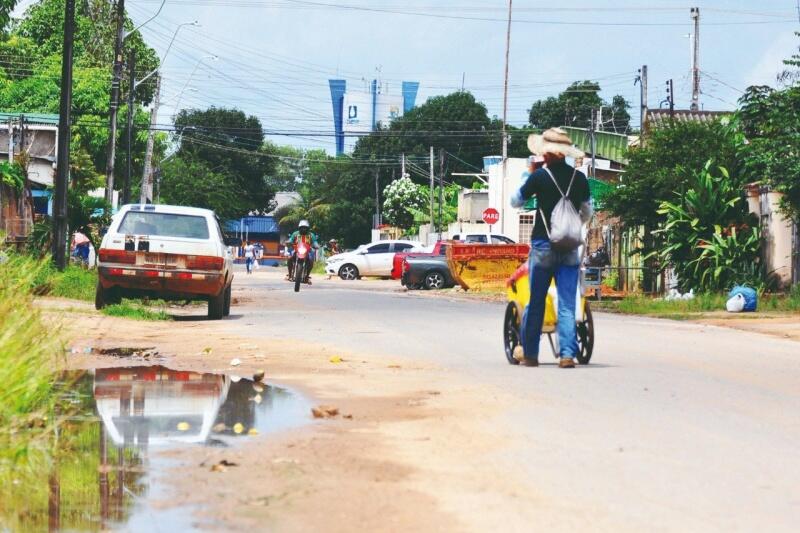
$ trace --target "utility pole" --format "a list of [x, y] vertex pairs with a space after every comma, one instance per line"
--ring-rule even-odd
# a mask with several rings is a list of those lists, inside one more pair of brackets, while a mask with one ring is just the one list
[[401, 153], [401, 178], [405, 178], [406, 176], [405, 156], [404, 152], [402, 155]]
[[698, 6], [690, 9], [691, 17], [694, 22], [694, 32], [692, 41], [693, 45], [692, 56], [692, 100], [690, 109], [693, 111], [699, 110], [700, 80], [699, 57], [699, 32], [700, 14]]
[[647, 83], [648, 79], [647, 74], [648, 70], [647, 65], [643, 65], [639, 71], [639, 76], [637, 77], [637, 81], [640, 85], [640, 136], [644, 135], [644, 131], [646, 123], [646, 118], [648, 107]]
[[507, 123], [508, 80], [509, 76], [510, 38], [511, 31], [512, 13], [512, 4], [513, 0], [509, 0], [508, 5], [508, 14], [505, 57], [504, 88], [503, 101], [502, 147], [502, 163], [501, 194], [500, 211], [501, 233], [505, 233], [505, 186], [507, 170], [508, 146]]
[[440, 148], [439, 157], [439, 201], [438, 218], [439, 220], [438, 237], [440, 241], [442, 237], [443, 217], [443, 205], [444, 165], [445, 157], [443, 148]]
[[431, 231], [434, 231], [435, 226], [434, 225], [434, 150], [433, 146], [430, 146], [429, 166], [430, 174], [430, 221]]
[[120, 82], [122, 73], [122, 44], [124, 36], [124, 25], [125, 15], [124, 0], [117, 0], [117, 33], [115, 41], [114, 63], [113, 67], [111, 89], [109, 112], [109, 136], [107, 150], [106, 177], [106, 184], [105, 199], [110, 207], [113, 201], [114, 185], [115, 153], [115, 146], [117, 127], [117, 115], [119, 103]]
[[69, 175], [69, 158], [71, 115], [74, 28], [75, 0], [65, 0], [65, 12], [63, 36], [62, 66], [57, 148], [57, 165], [55, 182], [53, 239], [52, 250], [53, 258], [58, 269], [63, 271], [66, 267], [68, 230], [67, 223], [67, 191]]
[[157, 117], [160, 101], [161, 76], [157, 74], [156, 79], [155, 97], [150, 119], [150, 126], [148, 134], [144, 164], [141, 186], [140, 199], [140, 204], [152, 203], [153, 199], [152, 161], [154, 146], [155, 129], [157, 126]]
[[375, 217], [374, 229], [378, 229], [380, 224], [380, 216], [379, 193], [379, 169], [376, 165], [375, 172], [375, 210], [376, 208]]
[[596, 124], [596, 110], [591, 108], [590, 135], [591, 163], [591, 177], [596, 178], [595, 166], [596, 164], [596, 138], [595, 134]]
[[670, 119], [674, 118], [674, 94], [673, 79], [669, 79], [667, 83], [668, 89], [667, 88], [668, 97], [667, 97], [669, 105], [670, 115]]
[[130, 204], [131, 196], [132, 166], [133, 109], [135, 100], [135, 89], [136, 85], [135, 74], [135, 64], [136, 58], [134, 49], [131, 49], [128, 62], [129, 72], [129, 91], [127, 101], [127, 132], [126, 155], [127, 168], [123, 191], [123, 204]]

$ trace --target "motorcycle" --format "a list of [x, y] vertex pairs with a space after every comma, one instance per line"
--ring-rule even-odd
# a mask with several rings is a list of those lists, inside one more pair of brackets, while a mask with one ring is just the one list
[[307, 265], [310, 252], [309, 247], [301, 240], [300, 240], [295, 244], [294, 265], [291, 278], [294, 282], [294, 292], [299, 292], [301, 283], [308, 283], [307, 279], [309, 274], [307, 271], [308, 265]]

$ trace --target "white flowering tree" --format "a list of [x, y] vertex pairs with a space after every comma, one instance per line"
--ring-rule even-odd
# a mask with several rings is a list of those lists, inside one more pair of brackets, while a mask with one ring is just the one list
[[426, 206], [427, 196], [420, 185], [415, 184], [409, 177], [402, 177], [389, 184], [384, 190], [383, 217], [387, 223], [399, 228], [407, 230], [414, 226], [414, 212], [418, 212]]

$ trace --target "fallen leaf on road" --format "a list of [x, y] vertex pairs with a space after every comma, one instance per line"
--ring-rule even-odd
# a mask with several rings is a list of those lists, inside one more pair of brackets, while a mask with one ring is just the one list
[[315, 418], [329, 418], [337, 416], [339, 413], [339, 409], [335, 407], [331, 406], [323, 405], [311, 408], [312, 413]]
[[211, 354], [212, 352], [212, 348], [210, 347], [205, 347], [202, 351], [203, 354]]
[[402, 368], [401, 365], [397, 364], [390, 364], [392, 365], [388, 365], [388, 368], [398, 369]]
[[231, 366], [239, 366], [241, 363], [240, 359], [236, 358], [235, 358], [231, 360], [230, 365]]
[[227, 467], [235, 467], [239, 464], [232, 462], [222, 459], [217, 463], [213, 465], [210, 470], [213, 472], [225, 472], [227, 469]]
[[353, 415], [351, 414], [345, 414], [347, 415], [343, 415], [344, 420], [345, 419], [349, 419], [351, 420], [353, 419]]
[[339, 356], [331, 356], [329, 360], [332, 363], [339, 363], [343, 362], [343, 359]]

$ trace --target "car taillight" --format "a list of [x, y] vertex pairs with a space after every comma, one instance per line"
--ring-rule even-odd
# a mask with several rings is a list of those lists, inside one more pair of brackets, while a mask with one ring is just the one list
[[101, 249], [99, 251], [99, 258], [100, 262], [130, 264], [134, 264], [136, 260], [136, 254], [132, 251], [108, 249]]
[[224, 262], [223, 257], [205, 256], [186, 256], [186, 269], [207, 270], [222, 270]]

